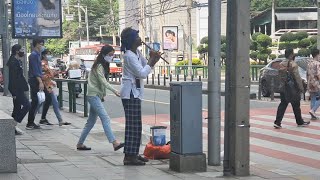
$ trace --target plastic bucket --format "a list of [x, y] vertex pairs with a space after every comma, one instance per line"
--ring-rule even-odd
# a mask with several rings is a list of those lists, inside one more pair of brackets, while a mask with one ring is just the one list
[[158, 146], [162, 146], [166, 144], [166, 128], [168, 127], [164, 126], [154, 126], [150, 128], [151, 134], [152, 134], [151, 141], [153, 145]]

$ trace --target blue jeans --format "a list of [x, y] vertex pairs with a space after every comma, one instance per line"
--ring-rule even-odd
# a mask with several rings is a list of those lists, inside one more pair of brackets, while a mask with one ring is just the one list
[[317, 95], [318, 96], [320, 97], [320, 92], [314, 92], [310, 93], [311, 98], [310, 107], [311, 105], [311, 110], [314, 112], [318, 111], [317, 110], [320, 106], [320, 100], [316, 100]]
[[57, 118], [59, 122], [62, 122], [62, 117], [60, 113], [59, 104], [57, 99], [57, 95], [53, 92], [51, 92], [50, 95], [51, 96], [53, 109]]
[[90, 110], [88, 119], [82, 132], [80, 138], [78, 142], [78, 144], [83, 144], [87, 136], [95, 124], [98, 116], [100, 117], [103, 127], [105, 134], [106, 135], [109, 142], [111, 143], [115, 141], [116, 140], [111, 128], [110, 123], [110, 118], [107, 113], [101, 100], [98, 96], [88, 96], [88, 101], [90, 105]]

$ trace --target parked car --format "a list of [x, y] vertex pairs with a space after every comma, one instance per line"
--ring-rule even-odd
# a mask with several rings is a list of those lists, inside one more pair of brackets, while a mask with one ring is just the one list
[[[271, 92], [271, 82], [273, 78], [274, 80], [274, 90], [275, 94], [280, 92], [279, 87], [280, 78], [279, 77], [279, 73], [280, 63], [286, 58], [276, 58], [278, 59], [273, 60], [268, 64], [260, 70], [261, 92], [262, 96], [267, 97], [269, 97]], [[299, 73], [301, 77], [304, 82], [307, 82], [306, 77], [306, 73], [308, 62], [312, 59], [308, 57], [297, 57], [296, 56], [295, 61], [299, 67]]]

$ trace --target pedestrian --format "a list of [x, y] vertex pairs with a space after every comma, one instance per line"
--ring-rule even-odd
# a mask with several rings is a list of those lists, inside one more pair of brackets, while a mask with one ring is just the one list
[[[295, 82], [295, 88], [294, 90], [298, 93], [294, 96], [290, 96], [290, 100], [288, 97], [289, 94], [292, 95], [287, 89], [280, 93], [280, 97], [281, 101], [278, 107], [276, 119], [274, 123], [274, 127], [278, 129], [282, 128], [281, 123], [282, 120], [287, 107], [289, 103], [291, 103], [294, 113], [296, 121], [298, 127], [304, 127], [310, 124], [310, 121], [306, 122], [302, 119], [300, 106], [301, 94], [304, 90], [301, 77], [300, 77], [298, 69], [298, 65], [294, 62], [295, 56], [293, 50], [294, 49], [286, 49], [285, 52], [285, 57], [286, 59], [281, 62], [280, 65], [280, 71], [286, 72], [290, 72], [293, 76], [293, 78]], [[284, 81], [288, 80], [284, 77]], [[287, 82], [283, 82], [284, 84]]]
[[138, 49], [138, 47], [142, 45], [141, 39], [138, 34], [139, 31], [137, 31], [131, 28], [125, 28], [121, 34], [121, 41], [122, 45], [121, 47], [121, 51], [125, 52], [123, 59], [124, 59], [123, 66], [123, 74], [121, 86], [121, 93], [122, 102], [125, 113], [125, 144], [124, 151], [125, 155], [124, 160], [124, 165], [145, 165], [145, 162], [149, 162], [147, 159], [139, 155], [139, 151], [141, 140], [142, 127], [141, 116], [141, 100], [143, 97], [144, 86], [143, 79], [147, 78], [147, 77], [156, 63], [160, 60], [160, 53], [154, 51], [150, 51], [150, 58], [148, 62], [146, 59]]
[[40, 126], [34, 123], [35, 118], [37, 109], [38, 109], [38, 98], [37, 93], [44, 90], [44, 85], [42, 81], [42, 75], [41, 54], [45, 49], [44, 45], [44, 41], [45, 40], [36, 38], [35, 40], [34, 38], [32, 44], [34, 49], [28, 58], [29, 60], [29, 79], [31, 102], [31, 107], [29, 111], [28, 118], [28, 122], [26, 126], [26, 129], [31, 130], [36, 129], [40, 129]]
[[[21, 46], [22, 45], [16, 44], [12, 47], [11, 51], [11, 55], [8, 62], [7, 61], [7, 65], [9, 69], [9, 84], [8, 89], [12, 95], [13, 101], [13, 109], [12, 116], [17, 123], [21, 123], [23, 119], [26, 115], [28, 112], [30, 108], [30, 103], [25, 94], [25, 91], [29, 91], [29, 87], [27, 82], [23, 74], [22, 62], [21, 59], [25, 56], [24, 51]], [[23, 133], [16, 129], [15, 131], [16, 135], [20, 135]]]
[[[54, 88], [56, 88], [56, 84], [53, 80], [55, 73], [54, 71], [49, 68], [48, 62], [50, 59], [50, 51], [48, 50], [44, 50], [42, 54], [42, 63], [43, 75], [42, 80], [44, 84], [46, 96], [46, 98], [42, 112], [42, 117], [40, 121], [40, 124], [52, 125], [46, 118], [47, 113], [51, 102], [56, 116], [58, 120], [59, 126], [65, 125], [69, 125], [72, 124], [68, 122], [64, 122], [61, 115], [57, 98], [57, 96], [54, 91]], [[47, 103], [47, 99], [49, 99], [48, 104]]]
[[116, 96], [120, 97], [119, 92], [111, 86], [104, 76], [105, 72], [109, 72], [109, 63], [105, 60], [114, 54], [115, 51], [112, 46], [106, 45], [108, 46], [103, 46], [94, 63], [89, 74], [88, 81], [88, 89], [87, 98], [90, 105], [90, 109], [89, 116], [77, 144], [77, 150], [91, 150], [91, 148], [84, 145], [84, 142], [87, 136], [95, 124], [98, 116], [102, 123], [105, 134], [109, 142], [113, 144], [114, 151], [118, 150], [124, 146], [124, 144], [117, 141], [112, 131], [110, 124], [110, 118], [102, 102], [106, 94], [107, 89], [113, 92]]
[[45, 102], [41, 105], [43, 106], [42, 111], [41, 119], [39, 122], [39, 124], [46, 125], [54, 125], [48, 121], [46, 117], [47, 113], [52, 102], [51, 94], [53, 86], [52, 82], [53, 74], [50, 70], [49, 67], [43, 64], [45, 61], [47, 65], [48, 64], [46, 55], [47, 56], [49, 52], [48, 50], [44, 49], [41, 54], [41, 59], [42, 71], [43, 75], [42, 77], [42, 81], [44, 85], [44, 90], [43, 90], [45, 94]]
[[311, 53], [313, 58], [308, 64], [307, 75], [307, 88], [310, 94], [311, 101], [310, 104], [310, 109], [309, 113], [311, 116], [311, 120], [315, 120], [319, 119], [317, 115], [316, 114], [316, 110], [319, 108], [320, 104], [319, 97], [320, 99], [320, 60], [319, 51], [318, 49], [314, 49]]

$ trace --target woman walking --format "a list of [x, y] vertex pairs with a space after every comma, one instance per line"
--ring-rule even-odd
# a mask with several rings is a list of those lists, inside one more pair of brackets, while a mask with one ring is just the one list
[[106, 136], [109, 142], [113, 144], [114, 151], [118, 150], [124, 146], [124, 144], [117, 141], [114, 135], [110, 126], [110, 118], [107, 113], [102, 102], [106, 94], [106, 88], [113, 92], [116, 96], [120, 97], [119, 92], [110, 85], [106, 79], [105, 76], [106, 73], [109, 73], [109, 63], [113, 56], [115, 51], [112, 46], [107, 45], [103, 46], [93, 65], [90, 73], [88, 79], [88, 92], [87, 96], [90, 107], [89, 117], [78, 142], [77, 147], [78, 150], [91, 150], [91, 148], [84, 145], [84, 142], [88, 134], [95, 124], [98, 116], [100, 117], [103, 127]]
[[143, 96], [143, 87], [144, 89], [143, 79], [145, 79], [151, 71], [151, 70], [160, 58], [160, 53], [152, 51], [150, 53], [150, 58], [148, 62], [142, 55], [142, 54], [137, 48], [142, 45], [141, 40], [139, 36], [137, 31], [131, 28], [125, 28], [121, 34], [122, 43], [121, 50], [125, 52], [124, 56], [123, 73], [121, 88], [121, 95], [123, 107], [124, 107], [126, 123], [125, 124], [125, 144], [124, 151], [125, 155], [124, 160], [124, 165], [144, 165], [148, 160], [144, 158], [139, 155], [139, 150], [140, 146], [142, 129], [141, 114], [141, 100]]

